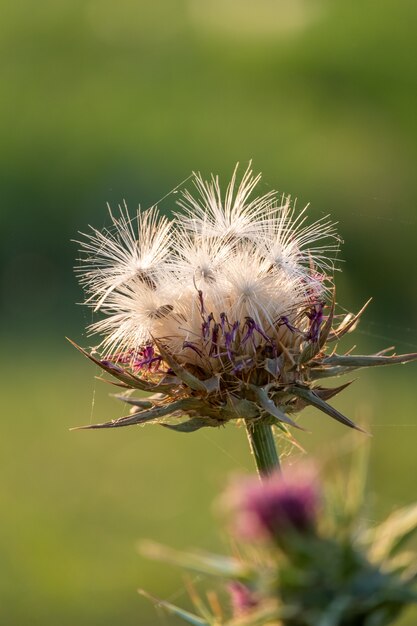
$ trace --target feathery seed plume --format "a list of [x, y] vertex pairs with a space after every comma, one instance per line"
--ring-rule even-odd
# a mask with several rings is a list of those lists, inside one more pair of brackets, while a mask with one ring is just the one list
[[[199, 173], [194, 175], [195, 195], [189, 190], [184, 190], [178, 203], [181, 210], [170, 221], [153, 208], [130, 217], [125, 206], [116, 217], [110, 212], [112, 227], [101, 232], [93, 227], [81, 242], [82, 259], [76, 269], [86, 293], [85, 304], [102, 314], [102, 318], [91, 325], [89, 330], [102, 336], [94, 356], [80, 349], [93, 361], [116, 380], [114, 384], [127, 390], [122, 399], [133, 407], [130, 415], [104, 423], [91, 425], [84, 428], [107, 428], [154, 422], [181, 432], [191, 432], [203, 427], [221, 426], [232, 420], [243, 419], [248, 427], [257, 424], [273, 425], [291, 439], [289, 428], [298, 426], [292, 416], [309, 404], [349, 427], [357, 426], [327, 402], [350, 383], [334, 388], [325, 388], [320, 384], [323, 378], [349, 373], [358, 368], [415, 360], [416, 354], [387, 356], [385, 351], [372, 356], [338, 355], [333, 349], [327, 354], [328, 346], [353, 329], [364, 309], [355, 316], [347, 316], [338, 323], [335, 311], [333, 272], [340, 241], [334, 224], [326, 217], [309, 224], [306, 208], [298, 212], [287, 197], [272, 191], [258, 197], [253, 195], [261, 175], [254, 175], [249, 165], [239, 183], [236, 168], [224, 195], [217, 176], [206, 182]], [[149, 399], [136, 399], [129, 394], [136, 389], [153, 393]]]

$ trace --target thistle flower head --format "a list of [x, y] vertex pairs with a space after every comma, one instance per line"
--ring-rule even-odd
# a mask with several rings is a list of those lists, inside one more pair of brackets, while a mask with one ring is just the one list
[[[417, 602], [416, 578], [416, 554], [411, 545], [405, 546], [417, 534], [417, 503], [397, 509], [381, 522], [369, 516], [369, 498], [365, 486], [364, 468], [355, 451], [350, 472], [345, 466], [343, 471], [344, 481], [335, 486], [333, 473], [327, 471], [321, 477], [311, 465], [286, 468], [283, 475], [276, 474], [261, 483], [254, 477], [242, 478], [227, 490], [224, 497], [236, 523], [231, 526], [233, 553], [229, 556], [198, 551], [182, 552], [146, 542], [141, 551], [145, 556], [180, 566], [209, 579], [210, 591], [200, 598], [194, 589], [193, 598], [198, 615], [191, 614], [170, 603], [158, 602], [158, 606], [192, 624], [208, 626], [258, 626], [263, 625], [296, 626], [328, 625], [339, 626], [389, 625], [395, 623], [402, 611]], [[203, 597], [216, 598], [209, 608], [204, 605]], [[225, 594], [217, 595], [217, 589], [229, 592], [225, 603], [221, 601]], [[355, 485], [354, 500], [351, 488], [353, 481]], [[242, 536], [251, 542], [241, 542]]]
[[289, 532], [306, 533], [313, 530], [317, 520], [317, 516], [321, 498], [317, 474], [312, 466], [287, 470], [285, 474], [275, 472], [260, 483], [256, 477], [241, 479], [233, 484], [226, 495], [228, 503], [233, 507], [236, 531], [241, 536], [247, 539], [261, 539], [265, 538], [278, 540]]
[[238, 581], [233, 581], [228, 584], [227, 588], [229, 592], [234, 617], [244, 616], [253, 609], [258, 606], [259, 602], [255, 595], [249, 587]]
[[[182, 211], [169, 220], [153, 208], [130, 217], [125, 206], [117, 217], [110, 213], [112, 226], [101, 232], [93, 228], [81, 243], [82, 258], [77, 271], [86, 293], [86, 304], [103, 315], [88, 330], [102, 336], [97, 358], [87, 355], [115, 378], [122, 387], [157, 393], [146, 410], [131, 397], [134, 414], [96, 427], [114, 427], [163, 419], [164, 425], [188, 433], [204, 426], [218, 426], [236, 418], [274, 424], [283, 432], [296, 425], [289, 415], [310, 404], [352, 428], [353, 423], [328, 404], [327, 400], [343, 388], [327, 389], [315, 384], [316, 380], [369, 365], [410, 360], [416, 355], [392, 357], [381, 354], [365, 357], [326, 355], [326, 343], [334, 341], [353, 328], [359, 317], [348, 317], [335, 329], [333, 273], [334, 261], [340, 242], [333, 223], [326, 217], [310, 224], [306, 209], [298, 212], [289, 198], [270, 191], [260, 196], [254, 194], [261, 175], [254, 176], [249, 166], [238, 183], [236, 169], [223, 195], [218, 177], [205, 182], [199, 174], [194, 175], [195, 195], [185, 189], [178, 203]], [[168, 415], [190, 417], [187, 422], [164, 423]]]

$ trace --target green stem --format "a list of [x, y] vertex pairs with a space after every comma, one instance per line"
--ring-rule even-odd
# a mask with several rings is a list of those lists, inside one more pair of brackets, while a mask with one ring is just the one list
[[251, 450], [254, 457], [258, 473], [261, 478], [267, 476], [274, 471], [280, 470], [280, 464], [271, 425], [261, 423], [257, 424], [252, 422], [246, 424], [246, 429]]

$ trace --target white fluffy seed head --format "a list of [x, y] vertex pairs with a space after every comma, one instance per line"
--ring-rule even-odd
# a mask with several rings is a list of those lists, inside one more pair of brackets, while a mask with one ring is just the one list
[[170, 220], [159, 215], [155, 207], [131, 217], [124, 206], [116, 218], [110, 211], [112, 226], [102, 232], [93, 228], [81, 244], [84, 255], [77, 270], [87, 295], [86, 304], [101, 310], [105, 317], [91, 326], [90, 331], [104, 336], [98, 350], [107, 358], [119, 354], [137, 355], [156, 340], [161, 340], [182, 363], [198, 364], [202, 367], [209, 360], [211, 370], [218, 370], [240, 350], [242, 354], [252, 353], [269, 341], [285, 342], [288, 337], [294, 345], [293, 329], [302, 334], [308, 330], [308, 313], [322, 304], [329, 286], [339, 242], [334, 226], [326, 217], [308, 225], [306, 208], [298, 213], [288, 197], [269, 192], [259, 197], [252, 197], [261, 175], [254, 176], [249, 166], [238, 184], [236, 168], [223, 196], [217, 176], [206, 183], [198, 173], [194, 177], [196, 196], [185, 190], [178, 204], [184, 211]]
[[171, 234], [171, 223], [163, 216], [159, 216], [157, 208], [153, 207], [143, 212], [138, 210], [136, 216], [131, 218], [126, 205], [119, 207], [119, 216], [114, 216], [109, 206], [109, 211], [113, 227], [100, 231], [92, 227], [90, 233], [84, 234], [85, 240], [81, 241], [81, 264], [76, 269], [80, 276], [80, 282], [85, 288], [88, 297], [86, 303], [92, 305], [96, 311], [101, 308], [112, 293], [119, 288], [123, 288], [135, 279], [150, 285], [154, 282], [157, 273], [160, 272], [170, 252]]
[[151, 341], [157, 320], [164, 317], [172, 311], [171, 294], [164, 294], [164, 289], [159, 284], [151, 287], [139, 280], [130, 280], [128, 285], [120, 286], [109, 294], [103, 309], [106, 317], [92, 325], [89, 329], [94, 333], [99, 333], [105, 337], [100, 347], [107, 357], [119, 352], [130, 352], [134, 354]]
[[212, 176], [210, 181], [204, 181], [200, 173], [194, 174], [195, 197], [189, 190], [185, 190], [177, 204], [181, 207], [182, 213], [176, 216], [185, 229], [194, 234], [204, 237], [216, 237], [236, 239], [251, 238], [255, 235], [268, 214], [275, 192], [271, 191], [259, 197], [252, 198], [252, 192], [261, 179], [260, 173], [254, 177], [250, 163], [239, 184], [237, 184], [238, 163], [223, 196], [218, 176]]
[[307, 206], [297, 214], [295, 204], [291, 206], [291, 200], [288, 195], [282, 202], [271, 208], [268, 219], [264, 220], [259, 229], [255, 241], [265, 256], [277, 267], [290, 277], [296, 276], [303, 277], [307, 280], [313, 276], [312, 268], [316, 269], [318, 273], [325, 275], [334, 271], [334, 260], [338, 253], [341, 241], [337, 234], [334, 224], [326, 216], [308, 225]]
[[187, 231], [180, 222], [177, 226], [173, 240], [173, 253], [170, 260], [169, 269], [173, 272], [183, 281], [188, 284], [193, 283], [197, 289], [216, 291], [221, 273], [227, 262], [233, 248], [228, 238], [220, 236], [215, 237], [198, 234]]

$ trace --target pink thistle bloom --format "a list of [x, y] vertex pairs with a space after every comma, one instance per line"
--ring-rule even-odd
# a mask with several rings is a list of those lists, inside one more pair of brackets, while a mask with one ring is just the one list
[[235, 527], [238, 534], [247, 539], [278, 538], [287, 531], [294, 531], [301, 534], [313, 531], [316, 524], [321, 498], [316, 472], [310, 465], [290, 470], [284, 474], [274, 473], [260, 483], [258, 478], [245, 479], [234, 485], [228, 495], [232, 504], [235, 515]]
[[228, 589], [230, 596], [231, 603], [234, 617], [238, 617], [244, 615], [250, 611], [258, 605], [258, 601], [252, 591], [245, 585], [237, 581], [233, 581], [228, 584]]

